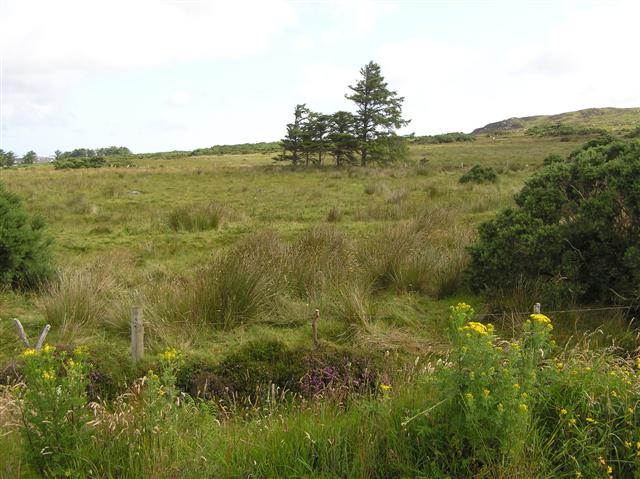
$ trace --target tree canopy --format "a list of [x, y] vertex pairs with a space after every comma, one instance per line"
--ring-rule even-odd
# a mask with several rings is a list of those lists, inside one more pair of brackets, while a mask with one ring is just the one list
[[405, 139], [395, 134], [395, 130], [409, 123], [402, 118], [402, 97], [398, 97], [396, 92], [390, 91], [381, 73], [380, 66], [371, 61], [360, 70], [361, 78], [354, 86], [349, 86], [352, 93], [344, 96], [355, 103], [356, 112], [339, 111], [332, 114], [324, 114], [312, 111], [304, 104], [299, 104], [294, 108], [294, 120], [286, 126], [286, 136], [281, 141], [282, 153], [274, 159], [281, 161], [289, 161], [293, 164], [322, 165], [330, 154], [338, 166], [360, 162], [361, 165], [394, 162], [406, 157], [407, 150]]

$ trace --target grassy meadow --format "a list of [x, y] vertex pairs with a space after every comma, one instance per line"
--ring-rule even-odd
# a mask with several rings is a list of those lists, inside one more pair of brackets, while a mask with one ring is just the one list
[[[531, 384], [506, 378], [532, 397], [545, 396], [534, 384], [542, 380], [550, 392], [540, 420], [525, 422], [515, 414], [500, 431], [498, 443], [485, 442], [479, 431], [496, 421], [488, 415], [475, 425], [477, 463], [461, 447], [443, 459], [426, 446], [447, 434], [423, 423], [424, 411], [438, 405], [449, 384], [424, 379], [458, 347], [476, 351], [478, 358], [494, 357], [476, 344], [453, 345], [447, 328], [450, 304], [470, 303], [478, 314], [495, 313], [495, 340], [532, 337], [541, 352], [552, 341], [544, 330], [522, 329], [527, 316], [508, 314], [530, 310], [536, 298], [517, 290], [500, 304], [489, 304], [465, 289], [466, 246], [474, 240], [477, 225], [513, 202], [513, 196], [551, 153], [565, 155], [584, 142], [584, 138], [477, 137], [476, 142], [411, 146], [409, 162], [394, 168], [295, 168], [276, 163], [266, 154], [137, 159], [133, 168], [54, 170], [51, 164], [1, 170], [0, 181], [23, 198], [26, 209], [45, 218], [52, 241], [58, 277], [37, 293], [3, 292], [0, 296], [0, 363], [5, 386], [0, 397], [0, 478], [38, 477], [38, 469], [21, 454], [28, 446], [18, 426], [20, 414], [11, 383], [22, 349], [11, 318], [19, 318], [33, 339], [47, 322], [52, 326], [47, 342], [66, 352], [85, 346], [96, 392], [90, 425], [97, 428], [69, 461], [58, 463], [52, 477], [265, 477], [501, 477], [632, 477], [637, 437], [619, 437], [621, 452], [629, 442], [631, 454], [611, 457], [609, 440], [626, 420], [638, 387], [625, 382], [632, 369], [622, 358], [637, 347], [635, 335], [618, 312], [552, 314], [555, 350], [552, 376], [541, 370]], [[292, 384], [262, 374], [264, 361], [308, 378], [309, 370], [336, 368], [346, 372], [318, 394], [309, 392], [316, 383]], [[132, 305], [142, 305], [146, 323], [146, 359], [134, 368], [129, 361], [129, 316]], [[499, 181], [486, 184], [458, 183], [460, 176], [475, 164], [495, 167]], [[574, 377], [589, 370], [589, 385], [607, 391], [598, 418]], [[548, 419], [557, 416], [599, 421], [602, 430], [579, 429], [574, 436]], [[530, 415], [528, 402], [513, 396], [510, 383], [500, 403]], [[162, 397], [178, 398], [182, 389], [216, 401], [161, 402]], [[247, 395], [228, 395], [228, 378], [245, 378]], [[318, 352], [314, 353], [311, 320], [316, 308], [320, 310]], [[494, 395], [494, 387], [478, 383], [476, 397]], [[155, 371], [144, 389], [136, 381], [151, 368]], [[626, 473], [613, 476], [607, 469], [613, 460]], [[492, 369], [517, 360], [493, 358]], [[560, 409], [568, 387], [575, 398]], [[248, 365], [248, 373], [234, 371], [233, 364]], [[524, 436], [541, 440], [517, 446]], [[490, 444], [502, 452], [492, 456], [486, 451]], [[144, 414], [136, 412], [142, 403], [151, 406]], [[438, 460], [458, 465], [440, 468]], [[61, 432], [59, 444], [72, 440]], [[566, 449], [556, 447], [563, 436]]]

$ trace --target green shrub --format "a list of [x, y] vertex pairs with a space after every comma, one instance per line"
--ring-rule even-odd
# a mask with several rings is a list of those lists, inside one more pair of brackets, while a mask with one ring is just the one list
[[51, 266], [50, 239], [44, 235], [44, 223], [41, 218], [36, 216], [31, 218], [24, 211], [21, 200], [14, 194], [7, 191], [2, 183], [0, 183], [0, 286], [22, 288], [33, 288], [50, 276], [52, 271]]
[[555, 123], [551, 123], [532, 127], [525, 130], [525, 134], [536, 137], [564, 137], [572, 135], [575, 136], [583, 136], [606, 133], [606, 130], [599, 128], [585, 127], [559, 122]]
[[640, 288], [638, 280], [640, 223], [640, 141], [610, 141], [604, 145], [598, 140], [573, 153], [563, 162], [554, 161], [532, 177], [515, 197], [517, 208], [505, 210], [479, 227], [479, 241], [470, 249], [471, 259], [469, 277], [472, 288], [492, 293], [511, 288], [525, 280], [538, 280], [546, 282], [547, 303], [570, 300], [615, 302], [636, 297]]
[[474, 165], [471, 169], [462, 175], [459, 180], [460, 183], [469, 183], [467, 182], [480, 183], [493, 182], [497, 181], [497, 174], [495, 170], [491, 167], [486, 167], [479, 165]]
[[69, 169], [92, 168], [99, 168], [103, 167], [107, 165], [107, 161], [102, 157], [66, 157], [55, 160], [53, 163], [55, 169]]

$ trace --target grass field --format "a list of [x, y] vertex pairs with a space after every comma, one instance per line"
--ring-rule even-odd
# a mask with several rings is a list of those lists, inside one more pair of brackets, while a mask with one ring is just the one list
[[[276, 404], [275, 395], [268, 395], [270, 407], [263, 419], [229, 423], [216, 432], [208, 431], [210, 421], [223, 422], [221, 410], [173, 416], [185, 428], [177, 439], [158, 439], [163, 460], [142, 463], [130, 458], [128, 469], [114, 468], [93, 477], [430, 477], [396, 467], [375, 473], [366, 465], [375, 455], [366, 439], [380, 434], [384, 427], [400, 429], [405, 412], [420, 407], [430, 390], [415, 378], [418, 363], [422, 372], [451, 348], [445, 333], [449, 305], [464, 301], [483, 313], [491, 308], [463, 287], [466, 248], [474, 239], [476, 225], [513, 203], [513, 196], [551, 153], [566, 154], [585, 141], [512, 137], [494, 139], [479, 137], [472, 143], [412, 146], [408, 164], [392, 168], [297, 168], [275, 164], [269, 155], [229, 155], [137, 160], [134, 168], [83, 170], [54, 170], [50, 164], [0, 171], [0, 179], [23, 199], [28, 212], [45, 217], [53, 243], [58, 279], [38, 293], [3, 292], [0, 298], [0, 364], [8, 364], [23, 351], [10, 318], [19, 317], [32, 338], [47, 323], [52, 325], [49, 344], [86, 346], [116, 395], [149, 367], [158, 368], [157, 356], [168, 348], [178, 348], [183, 358], [218, 364], [253, 341], [278, 340], [292, 350], [312, 348], [310, 320], [316, 307], [320, 310], [319, 336], [322, 346], [382, 362], [380, 381], [412, 386], [381, 401], [378, 393], [349, 409], [340, 401], [300, 407]], [[613, 336], [627, 351], [636, 347], [633, 332], [619, 329], [624, 319], [609, 313], [577, 314], [554, 317], [556, 340], [562, 343], [606, 323], [602, 334], [589, 339], [590, 344], [610, 344]], [[143, 306], [147, 325], [147, 360], [135, 370], [128, 364], [129, 310], [134, 304]], [[1, 477], [33, 477], [17, 451], [18, 431], [9, 427], [0, 439]], [[494, 166], [500, 176], [495, 184], [460, 184], [457, 179], [474, 164]], [[323, 441], [340, 441], [328, 456], [308, 435], [319, 417], [329, 425], [317, 431]], [[14, 406], [7, 392], [0, 407], [0, 420], [13, 425]], [[514, 295], [511, 310], [528, 311], [535, 298]], [[402, 451], [404, 438], [400, 432], [376, 448]], [[253, 445], [252, 467], [237, 449], [255, 434]], [[291, 470], [278, 468], [286, 455], [305, 457]], [[508, 315], [496, 326], [501, 334], [509, 338], [513, 324]], [[378, 422], [369, 430], [355, 427], [364, 414]], [[505, 471], [484, 477], [522, 477], [522, 471]], [[187, 462], [177, 459], [185, 453], [197, 458]], [[279, 455], [268, 468], [268, 454]], [[311, 456], [327, 463], [305, 463]], [[398, 464], [416, 459], [396, 458]]]

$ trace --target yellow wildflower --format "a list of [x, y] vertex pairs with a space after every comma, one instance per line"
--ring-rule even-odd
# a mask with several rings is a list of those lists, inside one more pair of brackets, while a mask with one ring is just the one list
[[174, 348], [167, 348], [162, 354], [162, 358], [166, 361], [172, 361], [176, 360], [178, 356], [178, 351]]
[[570, 418], [568, 421], [569, 424], [572, 425], [576, 425], [576, 419], [574, 418]]
[[607, 468], [607, 472], [608, 474], [612, 474], [613, 473], [613, 469], [612, 466], [608, 466]]
[[562, 408], [560, 412], [560, 415], [565, 415], [569, 412], [566, 409]]
[[22, 358], [23, 357], [28, 357], [33, 356], [36, 354], [36, 350], [33, 348], [29, 348], [25, 350], [21, 353]]
[[558, 370], [562, 370], [564, 367], [564, 363], [562, 362], [556, 362], [556, 367]]
[[636, 447], [639, 451], [640, 449], [640, 441], [636, 442]]
[[514, 383], [513, 385], [514, 389], [519, 390], [520, 388], [520, 387], [519, 383]]
[[388, 384], [382, 383], [381, 383], [379, 387], [383, 392], [387, 392], [391, 390], [392, 388], [392, 386]]
[[88, 349], [84, 346], [77, 346], [73, 351], [74, 355], [79, 356], [83, 356], [87, 354], [88, 353]]
[[55, 372], [53, 369], [49, 369], [42, 372], [42, 378], [46, 381], [52, 381], [55, 377]]
[[481, 335], [487, 335], [489, 331], [488, 332], [487, 326], [481, 323], [473, 321], [466, 323], [462, 330], [473, 331]]
[[636, 360], [636, 368], [640, 369], [640, 357], [637, 357]]
[[593, 424], [597, 423], [597, 421], [591, 417], [586, 417], [586, 421], [590, 423], [594, 423]]
[[473, 308], [469, 305], [463, 302], [460, 302], [452, 309], [456, 312], [469, 313], [473, 311]]
[[502, 413], [504, 411], [504, 407], [501, 402], [497, 405], [497, 409], [499, 413]]
[[627, 440], [627, 441], [624, 442], [625, 447], [630, 448], [632, 447], [632, 442]]
[[522, 402], [519, 406], [519, 410], [522, 412], [527, 412], [528, 410], [528, 405], [523, 403]]
[[474, 397], [472, 393], [468, 392], [464, 395], [468, 402], [469, 401], [473, 401]]
[[483, 394], [486, 398], [487, 397], [490, 395], [490, 390], [486, 388], [484, 388], [483, 390]]
[[580, 471], [576, 471], [575, 473], [575, 477], [577, 478], [581, 478], [582, 477], [582, 473]]
[[48, 344], [44, 346], [42, 350], [45, 353], [50, 353], [54, 351], [55, 351], [56, 348], [55, 347]]
[[606, 465], [606, 462], [604, 458], [600, 456], [599, 459], [599, 463], [602, 465]]
[[546, 325], [551, 323], [551, 319], [545, 315], [539, 313], [535, 313], [530, 315], [530, 318], [536, 322], [540, 323], [541, 324]]

